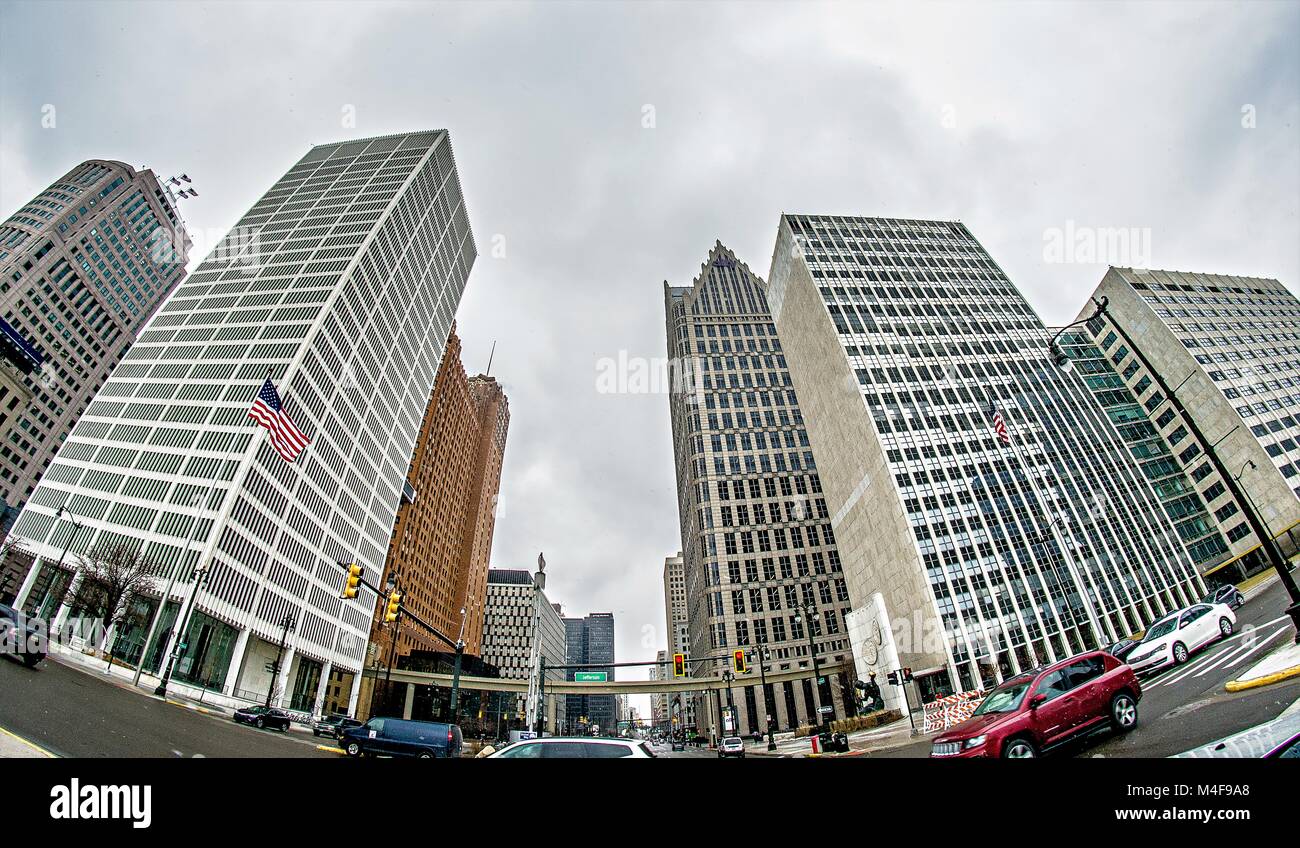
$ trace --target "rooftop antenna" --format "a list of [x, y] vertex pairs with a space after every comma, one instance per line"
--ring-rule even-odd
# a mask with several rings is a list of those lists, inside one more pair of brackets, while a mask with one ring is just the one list
[[496, 340], [494, 340], [492, 346], [486, 371], [485, 376], [490, 376], [490, 371], [494, 355], [495, 350]]

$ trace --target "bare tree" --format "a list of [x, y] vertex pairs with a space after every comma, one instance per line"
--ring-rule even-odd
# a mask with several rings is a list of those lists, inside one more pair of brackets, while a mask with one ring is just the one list
[[31, 557], [23, 539], [9, 534], [0, 544], [0, 601], [16, 592], [21, 582], [18, 569], [11, 566], [11, 559], [20, 560]]
[[[132, 607], [134, 598], [154, 589], [154, 578], [160, 571], [158, 563], [135, 546], [121, 543], [99, 545], [79, 557], [78, 575], [81, 579], [71, 581], [65, 603], [75, 610], [79, 610], [103, 621], [103, 631], [97, 640], [96, 651], [103, 650], [109, 633], [116, 627], [119, 631], [133, 621]], [[110, 668], [114, 657], [111, 649], [106, 657]]]

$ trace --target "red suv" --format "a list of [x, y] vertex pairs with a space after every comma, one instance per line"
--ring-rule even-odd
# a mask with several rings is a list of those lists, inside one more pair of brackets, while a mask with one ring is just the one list
[[967, 720], [933, 739], [932, 758], [972, 757], [1028, 758], [1036, 756], [1066, 742], [1107, 726], [1124, 733], [1136, 726], [1141, 688], [1131, 668], [1104, 651], [1092, 651], [1009, 679], [990, 693]]

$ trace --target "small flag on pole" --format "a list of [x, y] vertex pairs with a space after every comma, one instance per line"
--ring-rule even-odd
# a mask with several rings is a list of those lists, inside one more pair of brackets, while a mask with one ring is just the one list
[[1009, 445], [1011, 441], [1005, 421], [999, 410], [994, 406], [992, 407], [993, 415], [993, 427], [1000, 441], [1005, 445]]
[[281, 400], [271, 380], [267, 378], [249, 411], [249, 417], [268, 430], [272, 446], [286, 462], [292, 464], [311, 440], [299, 430], [284, 410]]

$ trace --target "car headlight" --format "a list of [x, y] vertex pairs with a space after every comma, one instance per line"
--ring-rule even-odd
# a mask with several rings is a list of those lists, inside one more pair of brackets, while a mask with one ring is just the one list
[[985, 735], [981, 735], [967, 739], [964, 744], [964, 748], [973, 748], [981, 746], [986, 742], [987, 736]]

